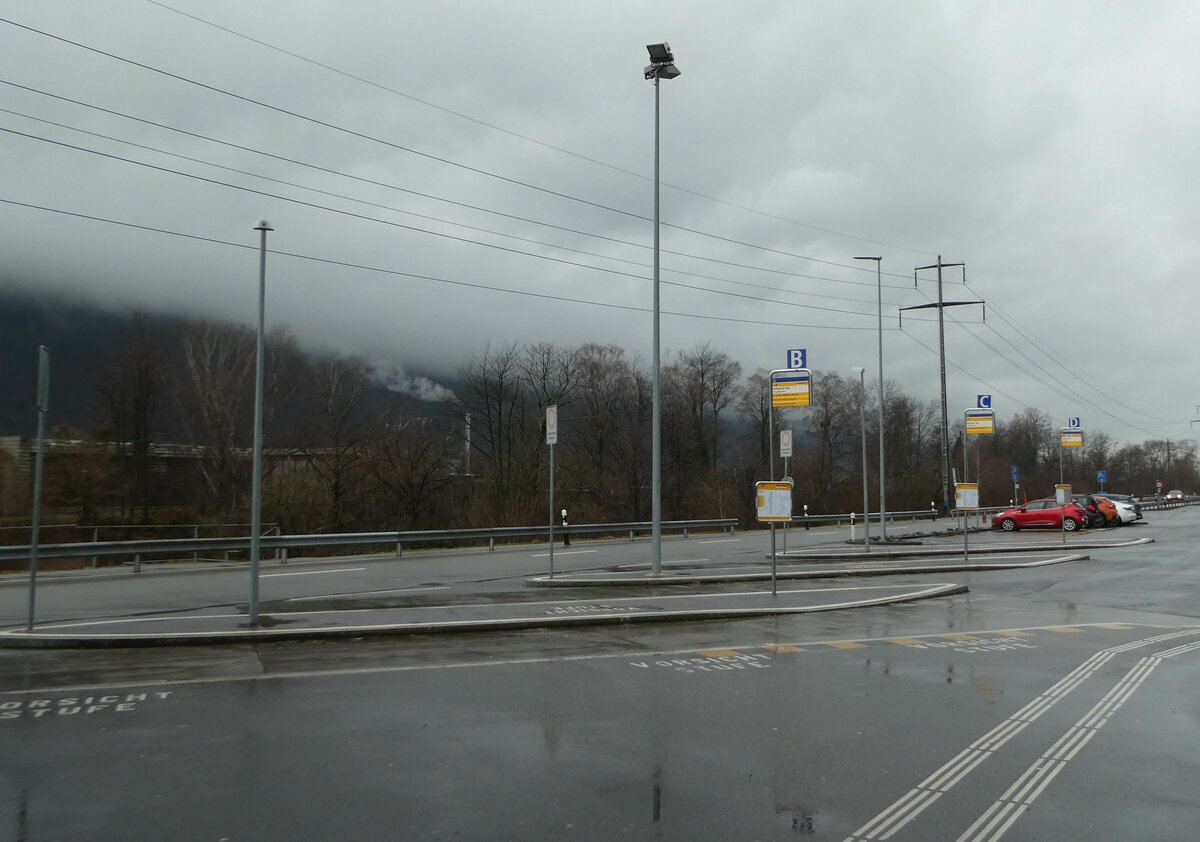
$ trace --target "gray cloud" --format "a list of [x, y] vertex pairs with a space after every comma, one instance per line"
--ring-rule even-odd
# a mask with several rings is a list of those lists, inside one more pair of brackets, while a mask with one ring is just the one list
[[[0, 203], [8, 273], [26, 283], [102, 304], [251, 320], [257, 274], [255, 221], [269, 218], [268, 321], [290, 324], [300, 340], [449, 380], [464, 355], [490, 341], [611, 342], [649, 358], [653, 89], [641, 76], [645, 42], [668, 38], [684, 74], [662, 88], [662, 206], [663, 228], [663, 346], [678, 349], [709, 340], [751, 370], [781, 366], [786, 348], [806, 346], [816, 369], [876, 368], [874, 268], [852, 262], [854, 254], [884, 254], [887, 376], [922, 398], [937, 397], [937, 327], [913, 316], [897, 331], [896, 309], [934, 296], [931, 272], [914, 289], [911, 271], [936, 257], [968, 262], [969, 290], [950, 283], [946, 297], [984, 297], [989, 305], [986, 325], [968, 307], [954, 311], [947, 332], [951, 411], [991, 391], [1001, 419], [1029, 404], [1127, 439], [1186, 436], [1198, 395], [1176, 385], [1199, 379], [1195, 355], [1159, 356], [1189, 337], [1200, 293], [1186, 278], [1197, 257], [1192, 183], [1200, 166], [1193, 80], [1200, 61], [1190, 42], [1200, 10], [1185, 2], [1128, 5], [1030, 2], [570, 3], [339, 4], [274, 0], [248, 5], [169, 0], [168, 5], [371, 81], [356, 81], [140, 0], [15, 5], [6, 18], [356, 133], [338, 131], [0, 23], [0, 78], [322, 168], [317, 170], [6, 87], [5, 109], [122, 139], [110, 141], [0, 112], [0, 127], [44, 139], [0, 133], [6, 178], [0, 198], [233, 243], [221, 245]], [[93, 149], [199, 178], [97, 156], [48, 141]], [[606, 167], [491, 128], [478, 120], [610, 165]], [[410, 392], [434, 396], [437, 385], [400, 378]], [[404, 190], [503, 212], [499, 217]], [[208, 163], [185, 161], [131, 145], [142, 144]], [[463, 119], [385, 88], [470, 116]]]

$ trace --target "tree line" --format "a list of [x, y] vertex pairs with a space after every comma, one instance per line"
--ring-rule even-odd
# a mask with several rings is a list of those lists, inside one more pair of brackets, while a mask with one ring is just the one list
[[[576, 523], [650, 519], [652, 377], [646, 362], [614, 345], [490, 344], [473, 351], [459, 364], [454, 396], [418, 404], [384, 388], [389, 375], [354, 355], [304, 353], [286, 328], [267, 337], [264, 387], [266, 466], [263, 519], [291, 532], [437, 528], [535, 524], [549, 518], [545, 407], [559, 406], [559, 437], [555, 452], [556, 500]], [[75, 513], [82, 522], [244, 522], [247, 518], [254, 391], [254, 332], [245, 326], [211, 323], [192, 324], [167, 337], [153, 335], [135, 318], [128, 343], [98, 379], [95, 425], [87, 432], [57, 430], [56, 436], [83, 442], [69, 453], [48, 453], [46, 506]], [[768, 371], [744, 373], [739, 363], [706, 341], [667, 355], [661, 370], [663, 518], [735, 517], [752, 522], [754, 481], [769, 478], [770, 430], [793, 429], [795, 446], [786, 471], [795, 479], [795, 509], [807, 504], [811, 513], [861, 511], [861, 435], [866, 434], [871, 509], [878, 510], [878, 384], [814, 371], [811, 407], [784, 410], [770, 407]], [[997, 424], [995, 435], [970, 437], [970, 476], [981, 483], [981, 506], [1051, 495], [1060, 472], [1078, 491], [1094, 490], [1097, 470], [1107, 470], [1109, 490], [1145, 494], [1161, 479], [1170, 488], [1198, 489], [1195, 442], [1158, 440], [1122, 445], [1101, 431], [1089, 431], [1084, 448], [1063, 452], [1049, 414], [1031, 407]], [[942, 498], [940, 413], [936, 402], [918, 401], [893, 380], [884, 387], [885, 479], [889, 511], [928, 509]], [[962, 471], [962, 419], [951, 424], [951, 461]], [[860, 421], [860, 401], [865, 402], [865, 431]], [[785, 469], [776, 455], [774, 477]], [[1011, 480], [1016, 466], [1021, 489]]]

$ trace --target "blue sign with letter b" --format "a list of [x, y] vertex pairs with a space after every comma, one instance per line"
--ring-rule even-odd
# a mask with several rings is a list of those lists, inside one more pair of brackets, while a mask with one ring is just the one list
[[786, 368], [791, 369], [803, 369], [807, 368], [807, 353], [805, 348], [798, 349], [789, 349], [787, 352], [787, 363]]

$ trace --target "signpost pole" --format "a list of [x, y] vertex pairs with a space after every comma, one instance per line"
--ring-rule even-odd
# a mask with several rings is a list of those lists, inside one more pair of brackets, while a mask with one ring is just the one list
[[546, 428], [546, 443], [549, 449], [549, 578], [553, 579], [554, 571], [554, 528], [556, 511], [555, 511], [554, 488], [554, 446], [558, 439], [557, 422], [557, 405], [551, 405], [546, 408], [545, 424]]
[[554, 488], [554, 444], [549, 444], [549, 510], [550, 514], [549, 521], [549, 577], [553, 579], [554, 571], [554, 535], [555, 513]]
[[48, 406], [50, 357], [48, 347], [39, 345], [37, 393], [37, 440], [34, 470], [34, 484], [31, 520], [29, 605], [28, 610], [27, 631], [33, 631], [35, 615], [36, 587], [42, 497], [45, 427]]

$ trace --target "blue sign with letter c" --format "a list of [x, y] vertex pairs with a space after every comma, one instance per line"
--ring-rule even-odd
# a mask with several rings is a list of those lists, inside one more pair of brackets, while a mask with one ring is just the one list
[[992, 396], [990, 395], [977, 395], [977, 408], [991, 408], [992, 402]]

